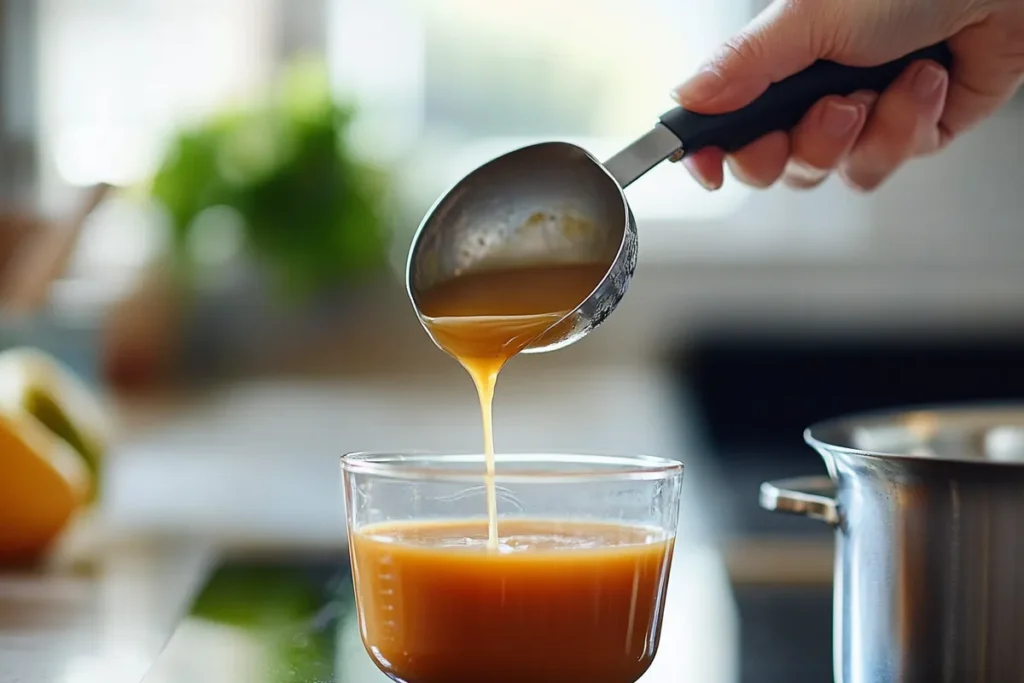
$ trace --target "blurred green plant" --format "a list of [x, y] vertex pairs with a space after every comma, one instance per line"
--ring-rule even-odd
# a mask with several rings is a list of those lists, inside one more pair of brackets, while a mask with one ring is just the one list
[[331, 97], [326, 69], [320, 60], [302, 59], [290, 64], [268, 100], [241, 110], [224, 113], [176, 135], [151, 184], [151, 196], [166, 208], [171, 220], [175, 261], [189, 273], [195, 261], [196, 230], [209, 229], [210, 222], [197, 220], [210, 209], [227, 209], [242, 220], [244, 250], [268, 267], [280, 288], [291, 297], [310, 295], [380, 269], [386, 262], [388, 232], [384, 212], [388, 181], [382, 172], [354, 157], [346, 140], [355, 109], [335, 102]]
[[234, 628], [249, 637], [266, 656], [269, 669], [265, 672], [268, 683], [303, 683], [334, 680], [332, 663], [333, 633], [316, 625], [318, 614], [322, 613], [324, 597], [318, 594], [315, 582], [287, 567], [243, 565], [228, 565], [220, 567], [195, 601], [190, 617]]

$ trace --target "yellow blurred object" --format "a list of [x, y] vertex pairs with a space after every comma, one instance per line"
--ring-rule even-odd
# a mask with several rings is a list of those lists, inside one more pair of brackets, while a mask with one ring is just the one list
[[110, 430], [105, 411], [99, 401], [72, 372], [48, 354], [29, 348], [14, 348], [0, 353], [0, 414], [27, 412], [38, 420], [45, 428], [64, 441], [84, 460], [93, 481], [90, 487], [90, 498], [94, 497], [99, 477], [102, 457], [108, 446]]
[[32, 561], [47, 550], [86, 500], [91, 488], [91, 475], [82, 458], [69, 446], [28, 413], [0, 415], [0, 544], [0, 563], [6, 564]]
[[97, 494], [102, 457], [108, 443], [109, 429], [100, 403], [72, 373], [51, 357], [34, 349], [20, 348], [0, 353], [0, 563], [7, 564], [31, 561], [44, 553], [53, 543], [78, 511]]

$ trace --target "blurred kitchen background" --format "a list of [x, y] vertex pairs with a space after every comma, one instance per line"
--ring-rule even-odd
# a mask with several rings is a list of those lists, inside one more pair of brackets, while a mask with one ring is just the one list
[[[533, 141], [565, 138], [606, 157], [642, 133], [671, 105], [668, 94], [715, 46], [762, 8], [760, 0], [216, 0], [0, 0], [0, 276], [6, 295], [0, 344], [41, 348], [72, 368], [109, 406], [118, 427], [104, 468], [100, 508], [107, 533], [206, 533], [235, 544], [300, 538], [327, 544], [343, 535], [335, 458], [349, 449], [478, 449], [479, 417], [471, 384], [460, 368], [434, 348], [413, 317], [401, 280], [407, 246], [423, 212], [452, 183], [488, 157]], [[679, 168], [665, 163], [628, 190], [640, 229], [640, 267], [625, 302], [599, 331], [570, 350], [513, 361], [500, 383], [495, 401], [498, 451], [537, 449], [645, 452], [679, 458], [688, 465], [684, 533], [715, 550], [731, 587], [728, 603], [739, 651], [737, 680], [827, 680], [831, 658], [831, 534], [824, 526], [770, 515], [756, 505], [761, 480], [824, 471], [816, 454], [801, 443], [805, 424], [837, 413], [899, 404], [1024, 397], [1024, 99], [1019, 98], [940, 156], [911, 164], [877, 193], [864, 197], [831, 180], [815, 192], [747, 189], [734, 182], [709, 195]]]

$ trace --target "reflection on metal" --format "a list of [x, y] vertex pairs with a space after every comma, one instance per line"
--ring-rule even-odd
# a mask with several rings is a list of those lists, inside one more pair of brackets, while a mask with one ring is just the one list
[[[427, 213], [412, 241], [405, 277], [411, 300], [418, 310], [418, 294], [459, 274], [501, 263], [504, 267], [561, 263], [609, 264], [607, 274], [592, 293], [567, 318], [570, 324], [560, 324], [528, 346], [522, 353], [539, 353], [563, 348], [586, 336], [606, 319], [621, 301], [635, 272], [637, 257], [637, 225], [620, 186], [596, 159], [584, 150], [570, 144], [551, 142], [519, 149], [487, 162], [454, 185]], [[571, 229], [582, 224], [588, 229]]]

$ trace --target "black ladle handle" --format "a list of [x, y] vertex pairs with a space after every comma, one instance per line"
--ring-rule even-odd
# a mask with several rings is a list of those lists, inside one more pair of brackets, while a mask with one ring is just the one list
[[728, 153], [738, 150], [770, 132], [792, 129], [816, 102], [828, 95], [847, 95], [863, 90], [881, 92], [897, 79], [911, 63], [921, 60], [932, 60], [949, 70], [954, 57], [944, 42], [917, 51], [899, 59], [875, 67], [852, 67], [821, 59], [804, 70], [770, 86], [764, 93], [744, 108], [729, 113], [713, 115], [698, 114], [679, 107], [664, 114], [659, 120], [681, 140], [684, 155], [706, 147], [717, 147]]

